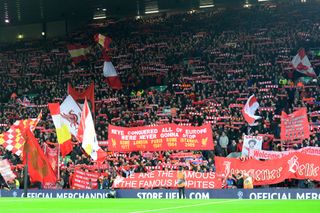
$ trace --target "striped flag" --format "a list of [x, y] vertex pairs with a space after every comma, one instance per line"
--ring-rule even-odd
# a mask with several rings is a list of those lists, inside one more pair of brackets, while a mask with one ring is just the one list
[[295, 56], [294, 57], [291, 63], [294, 69], [299, 72], [308, 76], [312, 77], [316, 77], [316, 74], [312, 67], [312, 66], [305, 52], [304, 48], [302, 48], [297, 52], [299, 53]]
[[106, 83], [113, 89], [118, 89], [116, 90], [122, 89], [122, 84], [118, 75], [117, 71], [116, 71], [114, 66], [111, 61], [111, 59], [107, 54], [103, 52], [105, 63], [104, 61], [103, 72], [104, 77], [106, 77]]
[[94, 37], [94, 40], [98, 43], [106, 50], [110, 50], [111, 38], [100, 34], [96, 34]]
[[88, 46], [84, 45], [72, 44], [68, 44], [67, 47], [68, 50], [73, 62], [77, 64], [78, 62], [79, 64], [82, 60], [86, 60], [87, 59], [86, 55], [90, 52], [90, 48]]
[[19, 156], [20, 156], [23, 151], [23, 147], [25, 142], [25, 140], [23, 136], [24, 132], [29, 128], [33, 132], [35, 128], [42, 116], [42, 111], [38, 116], [37, 118], [22, 120], [18, 120], [12, 125], [8, 131], [1, 134], [0, 135], [0, 145], [4, 146], [6, 149], [10, 151]]
[[79, 126], [78, 131], [77, 138], [81, 143], [82, 141], [82, 147], [88, 155], [90, 155], [93, 160], [100, 162], [104, 161], [106, 157], [107, 153], [102, 150], [98, 144], [93, 120], [89, 107], [87, 100], [85, 98], [85, 101], [81, 115], [80, 123]]
[[67, 124], [63, 123], [62, 118], [60, 114], [60, 104], [58, 103], [49, 103], [48, 106], [56, 129], [57, 139], [60, 146], [61, 155], [64, 157], [65, 156], [71, 152], [73, 148], [71, 138], [71, 134], [69, 131]]
[[4, 160], [0, 160], [0, 173], [6, 182], [10, 181], [16, 178], [16, 175], [12, 172], [10, 164], [8, 160], [6, 159]]

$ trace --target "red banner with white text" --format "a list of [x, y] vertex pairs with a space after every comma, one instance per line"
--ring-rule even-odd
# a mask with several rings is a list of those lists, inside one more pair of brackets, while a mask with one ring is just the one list
[[243, 161], [239, 159], [233, 158], [216, 157], [215, 162], [217, 174], [222, 175], [228, 176], [234, 174], [243, 173], [241, 174], [247, 173], [254, 178], [253, 185], [266, 185], [279, 183], [285, 180], [290, 178], [299, 179], [308, 179], [320, 181], [320, 156], [312, 155], [305, 154], [297, 152], [283, 157], [278, 159], [265, 161], [261, 161], [253, 159]]
[[94, 172], [85, 172], [81, 170], [76, 169], [74, 172], [73, 177], [73, 183], [72, 188], [75, 189], [96, 189], [98, 188], [97, 181], [98, 177], [99, 179], [99, 174]]
[[305, 147], [298, 150], [282, 151], [270, 151], [253, 149], [249, 149], [249, 157], [252, 157], [258, 159], [277, 159], [288, 155], [291, 154], [299, 152], [306, 154], [312, 155], [316, 155], [320, 156], [320, 147]]
[[108, 130], [108, 140], [109, 142], [108, 147], [109, 151], [125, 152], [138, 151], [153, 151], [176, 150], [214, 150], [214, 145], [212, 139], [212, 130], [210, 124], [207, 124], [199, 127], [185, 126], [181, 126], [174, 124], [164, 124], [166, 125], [152, 126], [138, 127], [128, 128], [109, 125]]
[[289, 115], [282, 111], [281, 118], [281, 140], [299, 140], [305, 139], [310, 137], [310, 132], [308, 119], [307, 114], [307, 110], [306, 108], [302, 108], [298, 110]]
[[[126, 178], [121, 176], [117, 176], [113, 184], [113, 188], [135, 188], [133, 189], [145, 188], [149, 189], [156, 188], [177, 188], [177, 171], [168, 171], [156, 170], [151, 172], [145, 173], [135, 173]], [[216, 173], [212, 172], [203, 173], [191, 171], [185, 171], [186, 181], [186, 188], [209, 189], [216, 189], [222, 187], [222, 180], [216, 176]]]

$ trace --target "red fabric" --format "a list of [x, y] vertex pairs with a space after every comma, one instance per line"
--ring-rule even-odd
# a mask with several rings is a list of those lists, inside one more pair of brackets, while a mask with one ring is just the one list
[[108, 85], [113, 89], [122, 89], [122, 84], [120, 80], [119, 76], [113, 76], [111, 77], [107, 77], [105, 80]]
[[[131, 175], [127, 179], [119, 176], [114, 180], [113, 188], [163, 188], [177, 188], [177, 171], [164, 171], [157, 170], [146, 173], [135, 173]], [[222, 188], [222, 183], [221, 179], [217, 177], [216, 173], [212, 172], [205, 173], [201, 173], [192, 171], [185, 171], [186, 179], [186, 188], [207, 189], [217, 189]]]
[[[97, 179], [99, 178], [99, 174], [95, 172], [85, 172], [81, 170], [77, 169], [76, 169], [73, 175], [72, 184], [73, 184], [72, 187], [74, 189], [96, 189], [98, 188]], [[91, 185], [90, 183], [91, 180]]]
[[71, 140], [67, 140], [69, 141], [65, 141], [63, 144], [59, 144], [60, 146], [60, 150], [62, 157], [64, 157], [70, 153], [73, 149], [72, 141]]
[[120, 127], [109, 125], [108, 130], [109, 147], [109, 151], [125, 152], [138, 151], [155, 151], [178, 150], [214, 150], [214, 145], [212, 139], [212, 132], [211, 125], [207, 124], [200, 127], [184, 126], [179, 126], [175, 124], [165, 124], [163, 125], [156, 126], [134, 127], [130, 128]]
[[238, 143], [237, 146], [237, 152], [242, 152], [243, 143]]
[[281, 117], [281, 140], [290, 140], [301, 139], [305, 139], [310, 137], [310, 132], [308, 118], [307, 113], [307, 109], [305, 108], [300, 108], [302, 109], [296, 111], [289, 115], [288, 115], [284, 112], [282, 112]]
[[41, 149], [37, 140], [34, 136], [30, 129], [27, 129], [26, 132], [25, 137], [26, 141], [24, 145], [23, 154], [23, 162], [28, 165], [28, 172], [30, 176], [31, 182], [36, 182], [38, 181], [43, 183], [48, 182], [55, 183], [56, 181], [56, 176], [48, 160]]
[[241, 161], [240, 159], [231, 158], [217, 157], [215, 159], [216, 170], [218, 175], [223, 175], [227, 176], [233, 174], [243, 173], [247, 173], [254, 178], [253, 185], [265, 185], [274, 184], [282, 182], [286, 179], [292, 178], [297, 179], [303, 179], [320, 180], [320, 156], [304, 154], [305, 153], [294, 153], [278, 159], [262, 161], [251, 159], [245, 161]]
[[68, 94], [72, 96], [74, 100], [85, 100], [87, 98], [91, 102], [93, 113], [95, 110], [95, 104], [94, 87], [94, 83], [92, 82], [88, 88], [85, 91], [81, 92], [80, 92], [73, 88], [72, 87], [69, 83], [68, 86]]
[[44, 152], [45, 156], [47, 157], [48, 161], [50, 164], [52, 168], [55, 173], [56, 174], [57, 174], [58, 168], [58, 149], [56, 147], [52, 148], [51, 148], [46, 144], [48, 143], [44, 143], [44, 145], [43, 146], [45, 151]]

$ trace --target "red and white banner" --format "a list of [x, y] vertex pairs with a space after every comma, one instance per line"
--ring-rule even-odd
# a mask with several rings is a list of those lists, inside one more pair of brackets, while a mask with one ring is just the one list
[[164, 124], [166, 125], [152, 126], [138, 127], [128, 128], [109, 125], [108, 129], [109, 151], [125, 152], [140, 151], [153, 151], [176, 150], [213, 150], [214, 148], [212, 137], [212, 130], [210, 124], [207, 124], [199, 127], [185, 126], [181, 126], [174, 124]]
[[74, 172], [73, 177], [73, 189], [98, 189], [97, 180], [99, 178], [99, 174], [94, 172], [85, 172], [81, 170], [76, 169]]
[[[177, 188], [177, 171], [165, 171], [157, 170], [152, 172], [144, 173], [135, 173], [126, 178], [119, 176], [117, 176], [113, 184], [113, 188], [135, 188], [133, 189], [146, 188], [150, 189], [153, 188]], [[216, 173], [211, 172], [203, 173], [191, 171], [185, 171], [186, 177], [186, 188], [209, 189], [216, 189], [222, 187], [222, 183], [221, 179], [216, 176]]]
[[249, 152], [249, 157], [252, 157], [258, 159], [278, 159], [282, 157], [286, 156], [290, 154], [296, 153], [298, 152], [311, 155], [315, 155], [320, 156], [320, 147], [305, 147], [298, 150], [282, 151], [268, 151], [264, 150], [250, 149]]
[[310, 132], [308, 119], [307, 114], [307, 110], [306, 108], [302, 108], [298, 110], [289, 115], [282, 111], [281, 118], [281, 140], [290, 140], [305, 139], [310, 137]]
[[4, 160], [0, 160], [0, 173], [5, 181], [7, 182], [16, 178], [16, 175], [12, 172], [10, 164], [8, 160], [6, 159]]
[[298, 52], [298, 53], [293, 59], [291, 62], [291, 64], [295, 70], [308, 76], [315, 77], [316, 77], [316, 73], [315, 73], [309, 60], [305, 52], [304, 48], [301, 48]]
[[262, 136], [258, 136], [244, 135], [243, 146], [242, 151], [242, 155], [244, 156], [248, 156], [249, 154], [249, 150], [252, 149], [261, 150], [262, 146], [263, 138]]
[[262, 161], [251, 159], [244, 161], [234, 158], [215, 157], [215, 162], [217, 174], [226, 176], [234, 174], [242, 173], [247, 173], [254, 178], [253, 185], [265, 185], [274, 184], [282, 182], [286, 179], [292, 178], [297, 179], [309, 179], [319, 181], [320, 179], [320, 156], [311, 155], [300, 153], [295, 153], [283, 157], [278, 159], [270, 160], [266, 161]]

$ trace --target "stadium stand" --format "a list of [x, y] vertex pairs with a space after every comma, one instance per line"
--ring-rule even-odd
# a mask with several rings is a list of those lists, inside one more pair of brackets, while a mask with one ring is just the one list
[[[177, 170], [180, 165], [189, 170], [201, 172], [215, 171], [215, 156], [225, 157], [234, 152], [241, 152], [244, 134], [263, 135], [263, 150], [282, 151], [310, 146], [320, 147], [320, 128], [319, 120], [320, 100], [319, 82], [315, 79], [308, 79], [294, 71], [289, 65], [292, 58], [300, 48], [304, 47], [317, 74], [319, 74], [320, 57], [316, 54], [320, 51], [319, 41], [320, 18], [318, 8], [308, 5], [304, 5], [273, 8], [260, 8], [198, 12], [190, 14], [163, 15], [140, 19], [130, 19], [107, 22], [101, 27], [86, 26], [64, 38], [49, 39], [45, 41], [21, 41], [14, 44], [1, 44], [0, 57], [0, 83], [1, 87], [0, 100], [0, 132], [7, 131], [16, 120], [36, 117], [42, 110], [43, 116], [35, 131], [35, 135], [39, 140], [41, 146], [54, 150], [57, 145], [57, 137], [47, 103], [62, 102], [67, 95], [68, 82], [75, 88], [85, 88], [94, 82], [95, 88], [95, 110], [94, 117], [97, 136], [101, 147], [110, 154], [101, 167], [94, 163], [84, 152], [77, 140], [73, 138], [73, 150], [69, 156], [59, 161], [60, 178], [56, 186], [63, 189], [72, 188], [73, 169], [79, 167], [87, 171], [97, 171], [101, 176], [97, 188], [111, 188], [116, 175], [126, 177], [133, 173], [146, 172], [154, 170]], [[126, 127], [166, 124], [171, 123], [189, 126], [199, 126], [210, 122], [214, 135], [214, 151], [191, 151], [192, 161], [181, 158], [172, 158], [172, 154], [181, 152], [176, 151], [116, 153], [108, 152], [108, 124]], [[284, 144], [280, 142], [280, 111], [291, 113], [299, 107], [307, 107], [311, 129], [311, 138], [295, 144]], [[111, 49], [109, 53], [122, 82], [123, 90], [114, 90], [109, 87], [102, 74], [103, 59], [102, 48], [92, 39], [97, 32], [112, 37]], [[244, 120], [241, 110], [250, 94], [254, 94], [261, 105], [257, 114], [262, 117], [257, 126], [249, 127]], [[0, 145], [0, 156], [10, 161], [22, 189], [23, 185], [22, 160]], [[79, 44], [90, 47], [90, 51], [80, 63], [75, 64], [69, 56], [67, 44]], [[301, 187], [319, 187], [319, 182], [304, 180], [287, 180], [274, 186]]]

